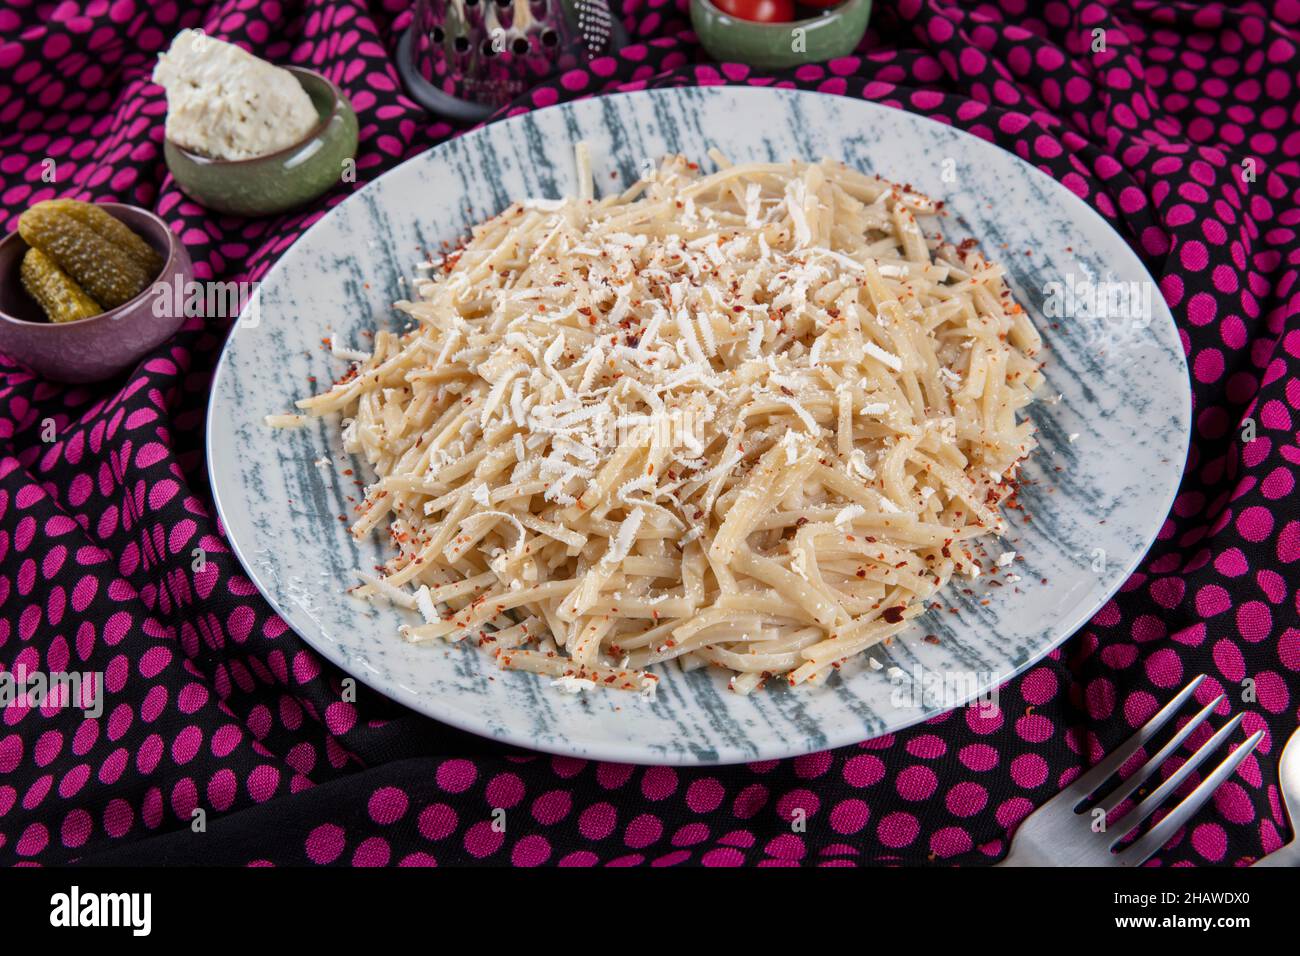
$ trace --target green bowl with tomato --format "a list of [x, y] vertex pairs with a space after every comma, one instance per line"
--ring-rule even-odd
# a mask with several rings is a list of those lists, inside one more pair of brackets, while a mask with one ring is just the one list
[[708, 53], [717, 61], [742, 63], [764, 70], [786, 69], [848, 55], [853, 51], [866, 31], [873, 0], [763, 0], [691, 0], [691, 14], [694, 30]]

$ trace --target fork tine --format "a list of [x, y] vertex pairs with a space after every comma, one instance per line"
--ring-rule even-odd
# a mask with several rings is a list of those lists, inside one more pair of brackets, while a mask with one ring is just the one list
[[1224, 700], [1226, 695], [1221, 694], [1195, 714], [1161, 750], [1128, 778], [1120, 784], [1116, 791], [1107, 798], [1105, 811], [1107, 819], [1122, 802], [1126, 799], [1181, 746], [1183, 742], [1213, 711]]
[[1122, 819], [1122, 826], [1116, 828], [1116, 839], [1111, 845], [1112, 850], [1126, 834], [1152, 814], [1185, 779], [1212, 753], [1227, 740], [1240, 724], [1244, 715], [1239, 713], [1230, 720], [1193, 754], [1167, 779]]
[[1195, 691], [1205, 679], [1205, 675], [1201, 674], [1191, 681], [1182, 691], [1125, 741], [1093, 767], [1078, 778], [1062, 793], [1069, 793], [1073, 805], [1087, 798], [1118, 770], [1140, 748], [1150, 741]]
[[[1262, 730], [1257, 732], [1234, 751], [1183, 801], [1168, 815], [1129, 848], [1120, 854], [1121, 865], [1138, 866], [1150, 858], [1194, 815], [1216, 790], [1254, 750], [1265, 734]], [[1215, 743], [1213, 738], [1198, 754], [1210, 751]]]

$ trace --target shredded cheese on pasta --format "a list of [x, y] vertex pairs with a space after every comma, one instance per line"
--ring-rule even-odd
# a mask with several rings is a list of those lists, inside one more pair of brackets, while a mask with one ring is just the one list
[[732, 689], [747, 693], [775, 676], [793, 685], [822, 682], [838, 665], [902, 630], [954, 573], [980, 574], [973, 538], [1005, 531], [999, 505], [1013, 492], [1016, 467], [1036, 444], [1031, 424], [1016, 419], [1040, 381], [1038, 334], [1003, 282], [1003, 270], [973, 250], [924, 234], [916, 218], [938, 212], [928, 197], [834, 162], [732, 164], [713, 150], [717, 171], [706, 176], [682, 157], [671, 157], [621, 195], [594, 200], [588, 153], [579, 146], [579, 199], [520, 201], [474, 229], [466, 244], [413, 284], [415, 298], [397, 304], [416, 324], [402, 335], [376, 331], [373, 351], [328, 392], [296, 403], [308, 415], [342, 414], [345, 448], [366, 458], [378, 473], [352, 530], [359, 538], [386, 524], [396, 551], [380, 578], [366, 576], [354, 593], [416, 610], [424, 620], [401, 628], [407, 641], [475, 639], [505, 667], [547, 675], [564, 691], [606, 686], [652, 694], [658, 678], [648, 668], [676, 659], [685, 670], [709, 664], [732, 672]]

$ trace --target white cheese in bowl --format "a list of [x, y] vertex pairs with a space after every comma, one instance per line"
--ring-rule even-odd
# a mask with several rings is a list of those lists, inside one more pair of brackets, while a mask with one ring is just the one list
[[303, 140], [321, 120], [310, 98], [292, 73], [262, 60], [236, 46], [207, 36], [200, 31], [185, 29], [178, 34], [167, 51], [160, 55], [151, 78], [166, 91], [168, 107], [165, 130], [168, 139], [186, 149], [214, 159], [243, 160], [272, 153]]

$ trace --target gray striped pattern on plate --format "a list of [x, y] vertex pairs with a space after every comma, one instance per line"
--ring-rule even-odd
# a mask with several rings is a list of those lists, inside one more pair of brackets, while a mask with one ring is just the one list
[[[420, 712], [470, 731], [542, 751], [636, 763], [709, 764], [776, 758], [843, 745], [902, 728], [988, 692], [1047, 653], [1083, 624], [1127, 578], [1160, 529], [1179, 483], [1189, 442], [1190, 394], [1184, 357], [1171, 315], [1140, 260], [1094, 211], [1040, 171], [978, 138], [902, 111], [841, 97], [776, 89], [703, 88], [649, 91], [584, 100], [511, 118], [442, 144], [372, 182], [308, 230], [276, 264], [230, 337], [215, 379], [207, 424], [211, 481], [229, 538], [254, 583], [298, 634], [347, 673]], [[519, 198], [559, 196], [574, 189], [573, 143], [590, 142], [599, 194], [622, 189], [663, 152], [680, 152], [708, 167], [705, 151], [715, 145], [734, 161], [832, 158], [914, 186], [946, 201], [945, 235], [956, 242], [969, 235], [1008, 269], [1014, 290], [1045, 336], [1048, 384], [1031, 410], [1043, 445], [1025, 469], [1021, 499], [1032, 522], [1013, 514], [1007, 548], [1018, 552], [1015, 587], [953, 582], [944, 601], [957, 611], [930, 612], [891, 646], [872, 652], [884, 667], [847, 666], [823, 689], [775, 687], [745, 698], [728, 691], [720, 674], [664, 667], [656, 701], [621, 692], [564, 695], [537, 676], [501, 671], [486, 654], [469, 645], [408, 645], [396, 633], [408, 612], [354, 601], [343, 590], [386, 556], [384, 536], [355, 543], [339, 518], [361, 494], [342, 469], [365, 470], [342, 455], [337, 419], [314, 420], [302, 430], [271, 431], [263, 416], [292, 410], [292, 401], [340, 375], [345, 367], [320, 346], [324, 335], [361, 348], [367, 328], [402, 326], [391, 304], [426, 253]], [[1063, 289], [1086, 282], [1139, 291], [1136, 317], [1106, 318], [1101, 308], [1077, 309], [1057, 322], [1043, 316]]]

